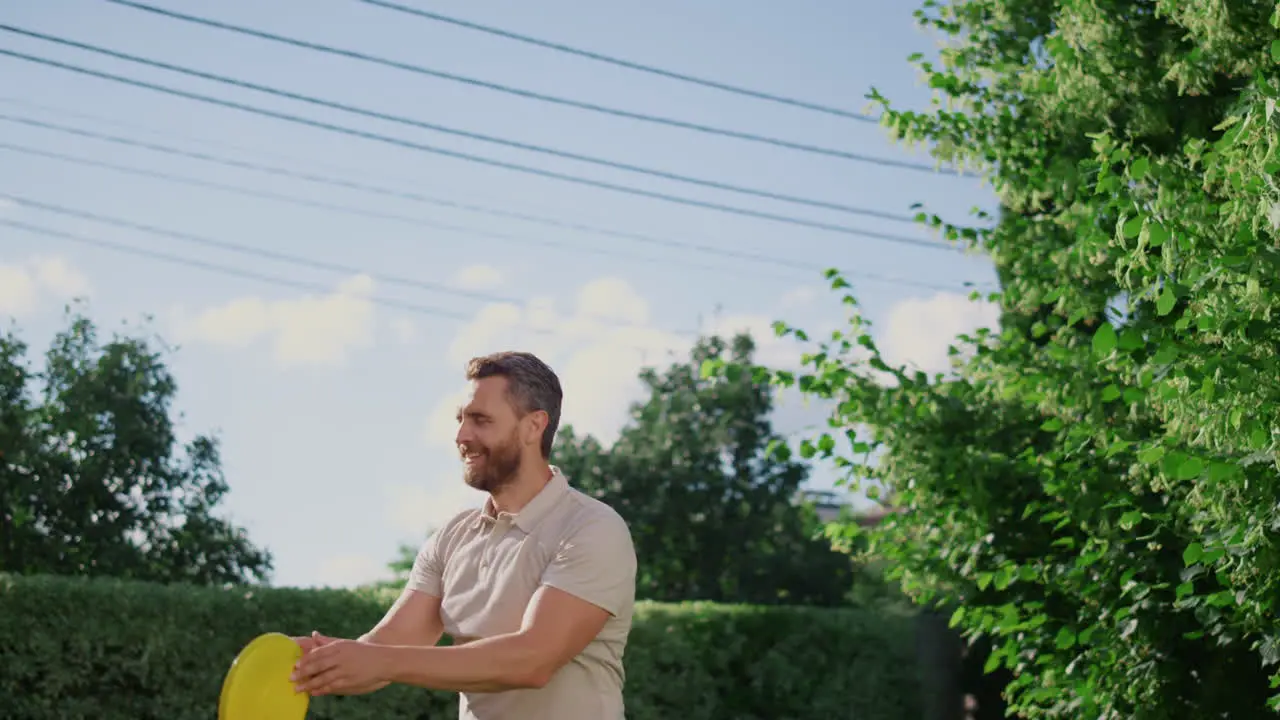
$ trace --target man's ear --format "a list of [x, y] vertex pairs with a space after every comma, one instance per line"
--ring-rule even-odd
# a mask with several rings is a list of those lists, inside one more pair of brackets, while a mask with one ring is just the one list
[[543, 433], [549, 422], [549, 416], [547, 412], [540, 410], [536, 410], [528, 413], [523, 419], [524, 428], [525, 432], [522, 438], [523, 442], [528, 445], [536, 445], [540, 446]]

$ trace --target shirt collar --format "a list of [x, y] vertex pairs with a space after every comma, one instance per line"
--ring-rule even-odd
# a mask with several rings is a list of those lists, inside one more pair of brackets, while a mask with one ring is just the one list
[[[552, 476], [548, 482], [518, 513], [509, 516], [515, 525], [526, 533], [531, 533], [557, 503], [568, 489], [568, 481], [559, 468], [554, 465], [550, 466]], [[498, 516], [493, 507], [491, 496], [484, 503], [477, 523], [494, 523]]]

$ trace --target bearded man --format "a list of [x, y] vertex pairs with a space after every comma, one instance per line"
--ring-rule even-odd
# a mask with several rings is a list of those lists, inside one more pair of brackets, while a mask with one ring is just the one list
[[[333, 639], [316, 633], [294, 639], [305, 650], [292, 678], [298, 691], [319, 695], [368, 693], [394, 683], [459, 692], [459, 720], [623, 720], [623, 655], [631, 625], [635, 592], [636, 558], [628, 526], [611, 507], [569, 486], [567, 479], [549, 460], [561, 413], [562, 389], [555, 373], [531, 353], [505, 352], [472, 359], [465, 370], [471, 393], [458, 411], [456, 443], [463, 462], [466, 484], [489, 495], [482, 508], [459, 513], [423, 544], [403, 593], [375, 628], [356, 640]], [[436, 646], [445, 631], [455, 640], [451, 647]]]

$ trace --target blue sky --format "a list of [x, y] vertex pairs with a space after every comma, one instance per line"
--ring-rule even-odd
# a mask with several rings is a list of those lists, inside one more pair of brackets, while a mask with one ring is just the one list
[[[624, 421], [640, 366], [683, 354], [693, 331], [749, 328], [761, 334], [774, 319], [821, 327], [839, 320], [841, 307], [816, 273], [301, 181], [0, 121], [0, 142], [244, 188], [247, 195], [0, 149], [0, 193], [358, 269], [359, 275], [275, 262], [1, 201], [0, 218], [316, 286], [313, 290], [264, 283], [0, 226], [0, 308], [38, 348], [59, 327], [67, 299], [85, 296], [91, 316], [108, 328], [152, 316], [155, 329], [180, 348], [173, 357], [184, 433], [217, 433], [232, 491], [225, 510], [275, 555], [277, 585], [348, 585], [380, 577], [398, 542], [418, 542], [430, 526], [479, 497], [461, 482], [448, 414], [467, 356], [498, 349], [532, 348], [561, 371], [566, 391], [565, 422], [609, 439]], [[310, 128], [0, 57], [0, 112], [523, 214], [928, 284], [948, 291], [852, 278], [881, 341], [898, 358], [937, 368], [950, 337], [992, 320], [991, 309], [967, 302], [964, 282], [994, 282], [986, 259], [712, 211], [514, 172]], [[915, 201], [957, 220], [994, 199], [980, 181], [852, 162], [561, 107], [182, 23], [94, 0], [7, 3], [0, 23], [432, 123], [779, 193], [904, 214]], [[935, 46], [910, 17], [915, 4], [664, 0], [637, 4], [499, 0], [467, 4], [404, 0], [407, 4], [648, 64], [829, 105], [863, 111], [871, 85], [904, 106], [923, 107], [929, 98], [905, 56]], [[890, 141], [877, 126], [659, 78], [346, 0], [202, 3], [154, 0], [159, 6], [554, 95], [891, 159], [929, 161]], [[435, 146], [674, 195], [926, 239], [925, 231], [910, 225], [752, 197], [522, 151], [262, 95], [0, 32], [0, 47]], [[789, 404], [778, 419], [789, 433], [822, 419], [814, 410]], [[792, 345], [766, 340], [762, 359], [785, 363], [797, 354]], [[444, 290], [389, 285], [386, 276], [410, 278]], [[376, 297], [441, 311], [412, 311], [371, 302]], [[302, 204], [258, 196], [263, 192], [304, 199]]]

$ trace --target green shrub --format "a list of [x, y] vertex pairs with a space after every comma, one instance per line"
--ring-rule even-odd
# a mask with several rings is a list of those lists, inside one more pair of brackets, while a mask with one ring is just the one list
[[[207, 720], [214, 717], [222, 679], [232, 658], [252, 637], [269, 630], [301, 635], [313, 629], [348, 638], [366, 631], [382, 614], [391, 597], [385, 593], [286, 589], [212, 589], [106, 580], [36, 577], [0, 577], [0, 695], [5, 705], [4, 717], [19, 720]], [[911, 619], [851, 610], [641, 604], [626, 655], [628, 717], [634, 720], [775, 720], [850, 717], [866, 720], [900, 720], [918, 715]], [[309, 717], [315, 720], [456, 718], [457, 695], [394, 686], [369, 696], [315, 699]]]

